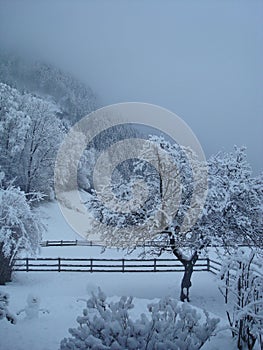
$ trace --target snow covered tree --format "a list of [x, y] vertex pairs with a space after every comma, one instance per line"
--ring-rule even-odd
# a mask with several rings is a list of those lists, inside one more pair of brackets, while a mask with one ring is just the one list
[[[138, 245], [153, 239], [159, 243], [155, 246], [145, 250], [146, 254], [160, 254], [167, 250], [173, 253], [183, 265], [185, 271], [181, 285], [181, 301], [189, 300], [189, 289], [192, 285], [191, 278], [195, 264], [201, 251], [208, 246], [222, 246], [227, 249], [231, 246], [237, 246], [243, 244], [262, 246], [262, 214], [263, 184], [261, 176], [254, 178], [247, 162], [244, 148], [235, 148], [234, 152], [228, 153], [220, 153], [210, 159], [207, 164], [200, 163], [191, 150], [170, 143], [154, 135], [150, 140], [156, 147], [144, 148], [137, 166], [148, 183], [157, 190], [155, 205], [147, 206], [149, 202], [149, 197], [144, 202], [143, 206], [137, 205], [137, 210], [129, 210], [129, 205], [134, 208], [134, 202], [140, 202], [143, 186], [138, 185], [137, 190], [133, 190], [134, 197], [133, 202], [130, 198], [118, 201], [118, 207], [111, 204], [121, 197], [118, 192], [114, 193], [112, 185], [101, 190], [104, 203], [96, 193], [87, 202], [88, 208], [94, 212], [94, 216], [98, 219], [97, 227], [105, 246], [115, 246], [126, 248], [130, 251]], [[144, 169], [144, 159], [148, 159], [154, 166], [157, 172], [151, 174], [152, 168]], [[132, 181], [138, 180], [138, 173], [126, 186], [126, 193], [131, 193]], [[123, 186], [117, 185], [119, 193], [125, 186], [124, 181]], [[206, 169], [208, 169], [208, 181], [204, 178]], [[206, 198], [204, 194], [206, 185], [208, 189]], [[125, 205], [127, 210], [123, 213]]]
[[69, 74], [64, 72], [49, 64], [34, 61], [13, 55], [9, 54], [0, 54], [0, 81], [9, 85], [17, 89], [22, 93], [29, 92], [51, 102], [56, 104], [60, 110], [59, 114], [64, 118], [66, 118], [73, 124], [81, 118], [90, 113], [97, 108], [97, 104], [96, 97], [91, 88], [80, 82]]
[[[176, 145], [170, 148], [166, 147], [169, 143], [158, 137], [153, 138], [148, 142], [145, 141], [145, 146], [140, 155], [140, 160], [134, 160], [135, 169], [132, 174], [128, 178], [122, 177], [106, 187], [101, 188], [101, 192], [97, 192], [98, 196], [93, 198], [93, 204], [95, 216], [100, 212], [105, 212], [103, 215], [103, 224], [113, 223], [115, 225], [109, 225], [109, 230], [102, 233], [101, 238], [109, 243], [109, 245], [116, 245], [125, 247], [127, 243], [135, 245], [143, 240], [152, 238], [157, 235], [168, 226], [175, 222], [175, 216], [178, 220], [183, 221], [183, 217], [189, 204], [189, 197], [193, 190], [191, 170], [185, 166], [185, 159], [181, 162], [183, 155], [182, 149]], [[112, 203], [115, 199], [114, 196], [119, 199], [118, 207], [122, 210], [125, 206], [125, 214], [112, 210], [107, 210], [113, 208]], [[116, 232], [127, 227], [131, 226], [129, 232]], [[141, 227], [136, 226], [136, 223], [141, 223], [141, 218], [146, 219]], [[148, 191], [146, 198], [142, 197], [143, 193]], [[125, 192], [130, 193], [127, 197], [123, 196]], [[100, 200], [100, 196], [104, 198], [104, 203]], [[133, 210], [135, 206], [139, 209], [137, 211]], [[99, 176], [103, 177], [103, 173]], [[178, 203], [181, 199], [182, 203]]]
[[17, 182], [21, 189], [28, 193], [36, 191], [39, 191], [45, 194], [49, 193], [50, 189], [53, 185], [53, 179], [55, 159], [58, 148], [62, 140], [64, 133], [64, 129], [62, 123], [56, 116], [57, 107], [49, 102], [43, 100], [29, 95], [24, 95], [22, 103], [22, 109], [30, 117], [30, 127], [27, 131], [25, 137], [25, 144], [20, 156], [20, 162], [18, 167]]
[[232, 335], [236, 340], [237, 348], [241, 350], [247, 349], [252, 350], [257, 342], [263, 346], [263, 276], [262, 272], [263, 264], [262, 253], [257, 253], [253, 250], [249, 251], [240, 249], [223, 260], [222, 268], [219, 275], [221, 279], [220, 290], [224, 297], [227, 310], [227, 316]]
[[17, 90], [12, 88], [5, 84], [0, 83], [0, 158], [0, 162], [2, 169], [6, 175], [6, 180], [9, 181], [17, 176], [17, 166], [20, 159], [20, 155], [25, 145], [25, 141], [26, 135], [30, 127], [30, 118], [21, 108], [21, 94]]
[[[234, 152], [226, 153], [219, 153], [208, 160], [208, 167], [209, 173], [207, 198], [200, 218], [185, 237], [180, 234], [180, 227], [178, 226], [178, 231], [172, 234], [168, 232], [170, 245], [174, 253], [186, 268], [185, 275], [182, 282], [181, 300], [188, 299], [188, 292], [191, 285], [190, 277], [193, 270], [194, 265], [198, 258], [198, 252], [207, 246], [221, 246], [227, 251], [231, 248], [237, 249], [239, 244], [244, 244], [252, 246], [262, 247], [263, 209], [263, 182], [262, 176], [252, 177], [252, 171], [246, 159], [245, 148], [241, 148], [235, 147]], [[179, 245], [186, 245], [190, 247], [192, 251], [190, 258], [184, 255], [185, 250], [177, 249]], [[185, 287], [186, 293], [184, 292], [183, 287]], [[222, 250], [220, 254], [222, 257]]]
[[7, 183], [11, 181], [27, 193], [34, 191], [40, 191], [45, 194], [48, 194], [53, 184], [53, 171], [56, 153], [63, 136], [64, 128], [62, 123], [57, 116], [57, 107], [50, 102], [33, 96], [29, 94], [21, 94], [16, 90], [4, 84], [0, 84], [0, 150], [1, 148], [0, 159], [2, 168], [6, 175], [5, 180]]
[[7, 293], [0, 291], [0, 320], [5, 318], [10, 322], [13, 324], [17, 323], [16, 322], [16, 318], [9, 312], [8, 308], [9, 300], [9, 296]]
[[86, 307], [83, 311], [83, 316], [77, 317], [78, 328], [68, 330], [73, 337], [62, 340], [60, 350], [91, 349], [96, 350], [121, 350], [144, 349], [152, 350], [156, 349], [171, 350], [195, 350], [200, 349], [213, 334], [219, 321], [218, 319], [210, 318], [207, 312], [204, 312], [205, 319], [201, 322], [201, 315], [193, 308], [188, 305], [181, 304], [170, 298], [166, 297], [162, 299], [157, 303], [148, 304], [148, 314], [141, 314], [139, 319], [133, 320], [129, 314], [129, 310], [133, 308], [132, 297], [121, 297], [119, 301], [108, 303], [105, 294], [99, 289], [98, 295], [93, 293], [91, 298], [86, 301]]
[[[185, 269], [185, 275], [182, 281], [181, 301], [189, 300], [188, 292], [191, 285], [191, 278], [194, 264], [198, 258], [197, 249], [201, 249], [203, 244], [191, 251], [188, 256], [180, 250], [191, 234], [189, 222], [198, 218], [199, 204], [205, 191], [197, 189], [202, 187], [203, 175], [205, 171], [205, 164], [200, 163], [194, 153], [189, 149], [169, 142], [158, 136], [152, 136], [141, 151], [140, 156], [135, 165], [134, 175], [129, 181], [117, 182], [115, 192], [114, 185], [101, 189], [104, 200], [104, 204], [98, 196], [91, 196], [87, 203], [88, 207], [95, 213], [95, 217], [99, 219], [98, 230], [106, 246], [116, 246], [126, 248], [133, 248], [142, 243], [154, 239], [159, 240], [161, 245], [149, 252], [160, 255], [164, 249], [169, 249], [181, 262]], [[119, 207], [111, 205], [115, 200], [115, 196]], [[147, 198], [142, 197], [144, 193], [148, 191]], [[107, 197], [104, 193], [110, 193]], [[129, 195], [124, 196], [123, 192]], [[182, 229], [178, 229], [181, 225]]]
[[222, 245], [226, 247], [240, 244], [244, 244], [252, 246], [258, 246], [262, 247], [263, 221], [263, 179], [262, 174], [255, 177], [252, 174], [252, 170], [247, 161], [246, 157], [245, 148], [241, 148], [235, 147], [234, 151], [229, 153], [221, 152], [209, 159], [209, 190], [207, 199], [202, 218], [198, 225], [198, 231], [208, 239], [210, 244], [215, 244]]
[[[77, 179], [75, 175], [76, 169], [83, 164], [85, 166], [87, 165], [86, 160], [87, 158], [85, 153], [82, 159], [82, 163], [79, 163], [79, 154], [81, 154], [83, 149], [85, 146], [85, 136], [83, 132], [75, 130], [70, 130], [67, 136], [67, 142], [66, 147], [63, 148], [64, 144], [62, 144], [62, 149], [59, 150], [60, 154], [58, 158], [55, 171], [56, 183], [57, 188], [62, 192], [59, 194], [63, 196], [63, 192], [71, 191], [77, 188]], [[84, 174], [81, 179], [80, 185], [84, 187], [87, 185], [88, 180], [84, 179]]]
[[93, 186], [92, 181], [92, 169], [93, 169], [95, 165], [98, 152], [94, 147], [90, 147], [90, 148], [85, 150], [81, 158], [78, 167], [79, 168], [78, 175], [78, 187], [88, 192], [90, 192], [91, 191]]
[[[133, 163], [132, 159], [129, 159], [130, 149], [124, 142], [121, 147], [115, 148], [113, 152], [108, 152], [109, 149], [117, 143], [123, 141], [121, 140], [138, 138], [142, 137], [138, 129], [134, 126], [127, 124], [117, 124], [122, 122], [116, 116], [115, 121], [116, 125], [107, 128], [108, 123], [111, 124], [111, 119], [105, 114], [101, 128], [106, 127], [103, 131], [99, 133], [93, 138], [87, 142], [87, 146], [81, 157], [78, 168], [78, 186], [86, 191], [90, 192], [94, 189], [93, 174], [94, 167], [99, 157], [105, 151], [108, 157], [108, 158], [106, 163], [110, 164], [117, 158], [126, 160], [120, 164], [116, 170], [126, 182], [130, 177], [133, 169], [132, 165]], [[75, 131], [82, 132], [86, 135], [89, 135], [89, 130], [85, 130], [81, 123], [80, 128]], [[93, 126], [93, 122], [97, 123], [95, 118], [93, 121], [89, 120], [88, 127], [90, 130], [94, 130], [96, 126]]]
[[0, 285], [10, 281], [15, 258], [24, 250], [28, 254], [35, 254], [38, 250], [43, 230], [43, 226], [38, 219], [36, 214], [32, 211], [24, 193], [21, 190], [10, 185], [10, 186], [4, 189], [0, 187]]

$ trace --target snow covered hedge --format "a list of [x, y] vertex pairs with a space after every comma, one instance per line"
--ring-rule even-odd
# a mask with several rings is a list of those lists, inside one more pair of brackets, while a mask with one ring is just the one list
[[92, 294], [91, 298], [86, 301], [86, 307], [83, 311], [83, 316], [77, 317], [78, 327], [68, 330], [73, 337], [62, 339], [60, 350], [92, 349], [95, 350], [106, 350], [145, 349], [149, 350], [153, 349], [164, 350], [195, 350], [200, 349], [203, 345], [213, 334], [219, 321], [218, 319], [210, 318], [207, 312], [202, 316], [193, 308], [186, 304], [179, 303], [168, 297], [163, 298], [157, 303], [148, 304], [148, 315], [141, 314], [140, 318], [134, 321], [129, 314], [129, 310], [133, 308], [132, 297], [121, 297], [118, 302], [107, 303], [105, 294], [99, 289], [98, 294]]

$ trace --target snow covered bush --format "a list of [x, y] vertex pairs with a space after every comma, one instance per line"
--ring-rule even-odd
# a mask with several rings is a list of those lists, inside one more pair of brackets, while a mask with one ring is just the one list
[[195, 350], [200, 349], [203, 345], [213, 334], [219, 321], [218, 319], [210, 318], [206, 311], [203, 317], [193, 308], [186, 304], [182, 304], [168, 297], [164, 298], [157, 303], [148, 304], [148, 315], [142, 313], [139, 319], [134, 321], [129, 314], [129, 310], [133, 308], [132, 297], [121, 297], [119, 301], [115, 302], [107, 303], [105, 294], [99, 289], [97, 294], [93, 293], [91, 298], [86, 301], [86, 307], [83, 311], [83, 316], [77, 317], [78, 328], [68, 330], [73, 337], [62, 340], [60, 350], [67, 350], [83, 349], [104, 350], [147, 349], [170, 350]]
[[233, 338], [236, 338], [237, 348], [241, 350], [246, 349], [253, 349], [257, 341], [262, 344], [263, 328], [263, 276], [262, 272], [263, 262], [262, 257], [251, 249], [251, 252], [240, 250], [228, 257], [224, 262], [220, 275], [222, 282], [220, 288], [221, 293], [223, 294], [227, 309], [227, 316], [229, 324], [231, 328]]
[[0, 285], [5, 283], [11, 280], [11, 275], [15, 257], [24, 249], [28, 254], [34, 254], [38, 249], [42, 234], [43, 227], [27, 201], [25, 193], [19, 189], [12, 186], [7, 187], [9, 188], [4, 189], [0, 187], [0, 265]]
[[8, 294], [1, 291], [0, 292], [0, 320], [1, 320], [5, 318], [10, 322], [13, 324], [17, 323], [16, 322], [16, 320], [14, 316], [9, 312], [8, 308], [9, 300], [9, 296]]

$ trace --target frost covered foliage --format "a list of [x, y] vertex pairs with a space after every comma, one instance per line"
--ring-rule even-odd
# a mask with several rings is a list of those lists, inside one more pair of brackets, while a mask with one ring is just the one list
[[64, 135], [64, 131], [62, 123], [56, 116], [56, 106], [48, 102], [32, 96], [31, 95], [23, 96], [22, 107], [23, 111], [30, 117], [30, 127], [26, 134], [25, 145], [21, 154], [21, 161], [24, 165], [19, 167], [19, 172], [18, 176], [19, 182], [24, 185], [20, 187], [27, 193], [34, 191], [40, 191], [43, 193], [48, 194], [53, 184], [54, 171], [53, 170], [57, 151]]
[[[101, 234], [101, 238], [108, 245], [117, 246], [125, 248], [130, 247], [147, 240], [151, 240], [167, 228], [175, 224], [182, 224], [185, 216], [189, 213], [190, 204], [193, 204], [192, 197], [193, 191], [198, 182], [197, 176], [202, 177], [203, 164], [200, 164], [196, 156], [190, 149], [165, 141], [163, 137], [155, 136], [151, 136], [141, 149], [139, 142], [137, 148], [140, 149], [139, 157], [130, 165], [134, 167], [129, 177], [116, 176], [114, 175], [122, 175], [121, 171], [113, 173], [112, 182], [105, 187], [93, 194], [87, 202], [88, 209], [93, 211], [94, 215], [103, 225], [98, 230]], [[194, 182], [192, 170], [186, 155], [191, 153], [191, 162], [199, 172], [195, 176]], [[189, 216], [186, 221], [190, 220]], [[102, 196], [103, 200], [99, 200]]]
[[224, 297], [227, 309], [227, 315], [230, 327], [231, 327], [232, 335], [236, 340], [237, 348], [241, 350], [247, 349], [252, 350], [257, 342], [263, 344], [263, 273], [262, 275], [263, 261], [262, 256], [252, 251], [250, 252], [240, 250], [226, 259], [224, 263], [220, 274], [221, 278], [221, 283], [220, 290]]
[[9, 296], [8, 294], [1, 291], [0, 292], [0, 320], [5, 319], [6, 319], [13, 324], [17, 323], [16, 322], [16, 320], [14, 316], [9, 312], [8, 308], [9, 300]]
[[91, 298], [86, 301], [87, 306], [83, 311], [83, 316], [78, 317], [77, 321], [79, 325], [77, 329], [68, 329], [73, 337], [62, 340], [60, 350], [91, 349], [96, 350], [117, 350], [146, 349], [151, 350], [155, 349], [162, 350], [195, 350], [200, 349], [203, 345], [213, 334], [219, 321], [218, 319], [211, 319], [205, 311], [203, 317], [197, 313], [195, 309], [186, 304], [180, 304], [176, 301], [167, 297], [158, 302], [148, 305], [148, 315], [141, 314], [140, 318], [134, 321], [129, 314], [129, 310], [133, 308], [132, 297], [121, 297], [118, 302], [107, 303], [106, 297], [100, 289], [97, 295], [93, 294]]
[[[197, 157], [188, 149], [169, 142], [158, 136], [151, 136], [149, 140], [141, 150], [141, 154], [133, 173], [133, 177], [116, 182], [102, 188], [101, 193], [92, 193], [87, 200], [86, 205], [98, 220], [94, 224], [94, 228], [100, 233], [100, 237], [106, 246], [117, 246], [132, 251], [136, 246], [153, 241], [155, 245], [144, 248], [143, 254], [160, 255], [167, 250], [174, 254], [184, 266], [185, 273], [181, 285], [181, 300], [189, 299], [189, 290], [194, 266], [201, 251], [210, 246], [221, 246], [227, 251], [231, 247], [243, 244], [262, 247], [263, 221], [263, 179], [262, 175], [253, 178], [252, 170], [247, 161], [245, 149], [236, 147], [229, 153], [221, 152], [211, 157], [207, 163], [198, 161]], [[191, 223], [186, 231], [184, 223]], [[147, 166], [146, 158], [153, 166]], [[191, 163], [187, 160], [190, 154]], [[208, 170], [208, 178], [204, 175]], [[103, 201], [98, 197], [102, 194]]]
[[26, 91], [31, 92], [54, 102], [58, 106], [63, 117], [74, 123], [97, 108], [96, 97], [91, 89], [68, 74], [51, 65], [40, 62], [34, 62], [20, 58], [14, 55], [8, 55], [0, 54], [0, 80], [5, 83], [21, 91]]
[[7, 184], [10, 180], [27, 193], [34, 191], [40, 191], [45, 194], [49, 194], [51, 188], [53, 183], [53, 169], [57, 150], [63, 137], [64, 129], [62, 123], [56, 115], [57, 111], [57, 107], [51, 102], [35, 97], [30, 94], [22, 94], [7, 85], [0, 83], [0, 161], [2, 168], [6, 176], [5, 180]]
[[251, 168], [248, 163], [246, 155], [245, 148], [241, 148], [235, 147], [234, 152], [226, 153], [221, 152], [209, 159], [209, 190], [207, 199], [202, 218], [198, 225], [197, 229], [202, 233], [202, 236], [206, 236], [211, 245], [216, 244], [225, 246], [225, 247], [240, 243], [255, 246], [262, 246], [263, 222], [263, 180], [262, 175], [253, 178]]
[[[90, 193], [93, 188], [94, 190], [93, 175], [94, 168], [102, 152], [106, 152], [107, 157], [106, 161], [113, 164], [118, 159], [126, 159], [118, 165], [113, 172], [113, 180], [115, 184], [114, 178], [116, 174], [120, 175], [118, 179], [123, 178], [126, 182], [130, 178], [133, 172], [131, 153], [130, 147], [123, 143], [121, 148], [114, 149], [113, 153], [110, 151], [110, 147], [122, 140], [133, 138], [141, 138], [142, 136], [138, 129], [128, 124], [122, 124], [108, 127], [108, 124], [111, 124], [110, 120], [105, 114], [103, 121], [104, 125], [100, 127], [105, 129], [90, 140], [86, 141], [85, 145], [87, 145], [86, 149], [83, 153], [79, 163], [78, 180], [78, 185]], [[91, 120], [88, 126], [89, 130], [85, 130], [85, 135], [89, 135], [89, 131], [94, 129], [97, 125], [93, 125]], [[116, 123], [122, 123], [117, 117], [115, 121]], [[86, 127], [82, 127], [83, 130]]]
[[25, 193], [19, 189], [12, 186], [7, 187], [9, 188], [3, 189], [0, 188], [0, 285], [11, 280], [12, 267], [14, 262], [14, 258], [23, 250], [27, 251], [28, 254], [34, 254], [38, 249], [42, 234], [43, 227], [39, 220], [30, 207], [26, 199]]

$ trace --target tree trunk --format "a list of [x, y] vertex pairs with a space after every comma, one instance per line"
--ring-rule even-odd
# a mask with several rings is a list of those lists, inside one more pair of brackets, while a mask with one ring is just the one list
[[192, 275], [194, 266], [196, 262], [198, 259], [198, 254], [196, 250], [190, 259], [185, 258], [179, 248], [176, 247], [175, 240], [172, 234], [169, 234], [170, 238], [170, 245], [173, 253], [182, 264], [183, 264], [184, 268], [184, 274], [183, 278], [181, 282], [181, 288], [180, 299], [183, 303], [186, 299], [188, 302], [190, 301], [189, 296], [189, 290], [192, 285], [191, 280]]
[[10, 261], [10, 259], [5, 257], [2, 251], [0, 251], [0, 285], [4, 285], [6, 282], [10, 282], [11, 280], [12, 269], [12, 265]]
[[194, 265], [198, 258], [197, 252], [195, 252], [191, 259], [191, 260], [188, 261], [184, 260], [185, 261], [179, 260], [183, 263], [184, 267], [184, 274], [183, 278], [181, 282], [181, 288], [180, 299], [183, 303], [186, 299], [188, 302], [190, 301], [189, 296], [189, 290], [192, 285], [191, 281], [191, 277], [193, 272]]

